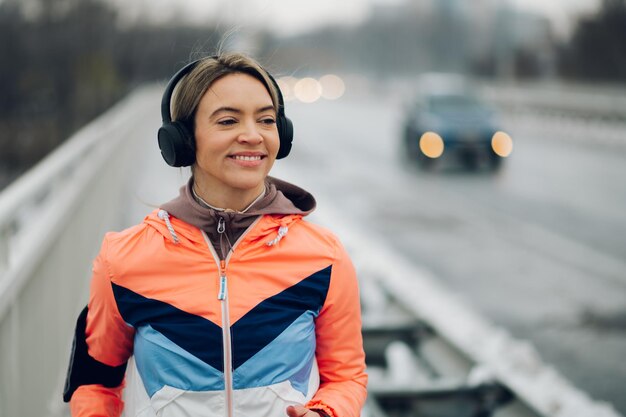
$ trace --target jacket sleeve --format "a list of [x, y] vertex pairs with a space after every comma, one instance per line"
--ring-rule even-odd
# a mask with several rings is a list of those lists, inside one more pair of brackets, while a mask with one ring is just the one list
[[366, 398], [367, 375], [365, 371], [365, 357], [361, 329], [361, 316], [358, 285], [354, 267], [343, 247], [339, 245], [336, 261], [333, 265], [327, 298], [316, 322], [316, 335], [317, 341], [316, 354], [320, 375], [320, 388], [310, 402], [305, 405], [309, 408], [320, 410], [332, 417], [358, 417]]
[[[83, 335], [80, 334], [80, 317], [75, 337], [74, 350], [70, 363], [64, 399], [70, 402], [70, 409], [73, 417], [119, 417], [124, 409], [121, 397], [125, 367], [133, 349], [134, 328], [125, 323], [119, 312], [111, 284], [112, 274], [108, 255], [109, 247], [107, 237], [105, 237], [101, 250], [94, 262], [89, 303], [87, 309]], [[84, 353], [78, 351], [82, 342]], [[80, 340], [84, 336], [84, 343]]]

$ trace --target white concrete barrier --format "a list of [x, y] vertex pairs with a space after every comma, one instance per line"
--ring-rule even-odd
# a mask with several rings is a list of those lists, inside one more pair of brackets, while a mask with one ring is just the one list
[[[127, 174], [136, 141], [132, 134], [134, 122], [144, 117], [147, 110], [157, 110], [153, 89], [138, 90], [74, 135], [60, 147], [12, 184], [0, 194], [0, 417], [35, 416], [55, 415], [61, 407], [60, 394], [64, 369], [67, 365], [74, 321], [86, 300], [92, 260], [96, 254], [105, 231], [118, 227], [122, 220], [117, 205], [126, 194]], [[148, 99], [156, 105], [146, 107]]]

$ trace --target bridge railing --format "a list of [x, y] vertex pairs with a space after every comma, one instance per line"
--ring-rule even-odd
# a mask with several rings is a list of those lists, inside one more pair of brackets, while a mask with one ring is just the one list
[[133, 120], [138, 120], [146, 110], [137, 103], [149, 90], [137, 91], [81, 130], [0, 194], [0, 417], [57, 415], [61, 406], [60, 396], [63, 382], [63, 370], [67, 365], [74, 321], [87, 295], [91, 262], [97, 251], [104, 232], [120, 225], [120, 210], [114, 210], [125, 194], [126, 175], [135, 142], [132, 136]]

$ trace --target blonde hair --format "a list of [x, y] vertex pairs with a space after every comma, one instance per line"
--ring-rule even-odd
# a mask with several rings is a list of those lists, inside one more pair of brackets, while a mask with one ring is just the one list
[[181, 79], [177, 86], [172, 99], [172, 120], [184, 122], [189, 128], [192, 133], [195, 128], [195, 116], [201, 99], [214, 82], [228, 74], [239, 73], [247, 74], [259, 80], [267, 89], [277, 113], [279, 108], [278, 90], [267, 71], [255, 60], [243, 54], [231, 52], [201, 59], [191, 71]]

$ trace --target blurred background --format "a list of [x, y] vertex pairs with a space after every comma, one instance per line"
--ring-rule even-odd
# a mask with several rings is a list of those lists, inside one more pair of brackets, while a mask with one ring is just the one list
[[379, 83], [432, 71], [459, 72], [490, 80], [564, 80], [585, 83], [623, 83], [626, 78], [624, 2], [619, 0], [521, 1], [487, 0], [358, 1], [305, 3], [284, 1], [183, 1], [174, 3], [162, 1], [30, 0], [3, 0], [0, 4], [1, 56], [0, 67], [1, 185], [5, 185], [55, 147], [74, 131], [139, 84], [165, 78], [191, 57], [212, 52], [228, 32], [229, 47], [249, 51], [279, 74], [300, 75], [334, 72], [357, 74]]
[[[245, 51], [259, 60], [278, 78], [297, 132], [291, 157], [277, 165], [277, 172], [312, 191], [321, 205], [337, 206], [360, 229], [418, 267], [429, 271], [439, 282], [481, 314], [519, 338], [530, 340], [543, 358], [584, 392], [626, 414], [626, 165], [626, 0], [359, 0], [302, 2], [283, 0], [178, 0], [0, 0], [0, 192], [83, 127], [141, 86], [158, 84], [159, 91], [178, 68], [192, 59], [215, 53], [218, 49]], [[144, 203], [129, 224], [173, 194], [135, 196]], [[149, 100], [154, 126], [158, 127], [158, 93]]]

